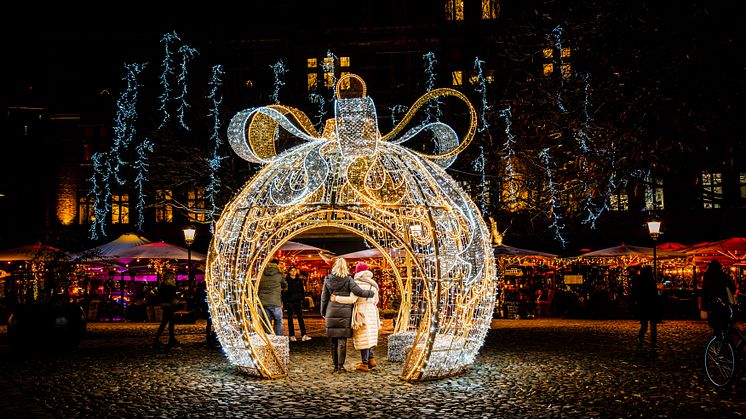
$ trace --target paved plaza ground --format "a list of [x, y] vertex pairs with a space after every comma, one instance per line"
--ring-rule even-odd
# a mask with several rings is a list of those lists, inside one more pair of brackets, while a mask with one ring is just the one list
[[[703, 321], [666, 321], [660, 325], [658, 353], [635, 350], [635, 339], [638, 323], [631, 320], [579, 320], [561, 319], [495, 320], [473, 367], [459, 377], [412, 384], [399, 379], [401, 364], [386, 361], [385, 342], [392, 325], [387, 321], [377, 354], [379, 364], [375, 372], [333, 374], [321, 318], [307, 319], [312, 341], [291, 343], [289, 378], [272, 381], [246, 376], [231, 366], [220, 349], [207, 349], [204, 344], [204, 322], [177, 326], [178, 347], [156, 350], [150, 346], [157, 324], [147, 323], [91, 323], [80, 348], [64, 356], [22, 354], [8, 346], [4, 328], [0, 332], [0, 418], [76, 418], [205, 418], [238, 417], [277, 418], [355, 417], [378, 418], [409, 417], [467, 418], [476, 417], [569, 417], [678, 417], [693, 418], [746, 416], [746, 370], [740, 373], [738, 382], [728, 390], [718, 391], [708, 384], [702, 370], [702, 354], [709, 330]], [[352, 370], [360, 355], [350, 347], [346, 366]]]

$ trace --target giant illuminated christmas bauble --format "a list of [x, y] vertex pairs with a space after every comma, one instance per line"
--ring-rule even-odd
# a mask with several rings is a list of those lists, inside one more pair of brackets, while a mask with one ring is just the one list
[[[287, 375], [288, 339], [263, 332], [267, 321], [256, 293], [262, 271], [274, 253], [291, 237], [317, 227], [335, 227], [360, 236], [381, 250], [393, 271], [402, 300], [395, 331], [389, 338], [389, 360], [402, 362], [401, 378], [412, 381], [444, 377], [460, 373], [472, 362], [488, 331], [495, 299], [495, 269], [488, 230], [475, 204], [444, 170], [470, 142], [475, 132], [476, 112], [463, 95], [452, 89], [435, 89], [418, 100], [398, 126], [385, 136], [379, 132], [375, 107], [360, 78], [350, 74], [340, 79], [336, 87], [335, 118], [328, 121], [322, 134], [318, 134], [306, 116], [296, 109], [275, 105], [245, 110], [234, 117], [228, 130], [232, 147], [242, 158], [265, 165], [229, 203], [217, 223], [208, 256], [206, 274], [210, 312], [221, 344], [231, 362], [247, 372], [270, 379]], [[412, 126], [413, 117], [426, 102], [439, 98], [462, 100], [470, 123], [461, 142], [452, 127], [438, 121]], [[434, 141], [436, 153], [426, 154], [408, 149], [400, 144], [420, 135]], [[277, 154], [277, 145], [292, 137], [301, 143]]]

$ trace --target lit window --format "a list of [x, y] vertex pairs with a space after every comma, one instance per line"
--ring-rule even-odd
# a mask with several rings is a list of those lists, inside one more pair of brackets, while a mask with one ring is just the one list
[[572, 73], [571, 68], [571, 64], [563, 64], [561, 65], [562, 77], [565, 79], [569, 79]]
[[341, 82], [339, 85], [340, 90], [349, 90], [350, 88], [350, 78], [342, 78], [346, 75], [350, 73], [346, 72], [341, 72], [340, 75]]
[[307, 68], [316, 68], [317, 66], [317, 59], [315, 58], [308, 58], [307, 61]]
[[169, 223], [173, 222], [173, 208], [172, 204], [173, 200], [173, 195], [171, 190], [164, 189], [162, 190], [156, 190], [156, 223]]
[[335, 82], [334, 73], [330, 72], [325, 72], [324, 75], [324, 83], [325, 87], [330, 88], [334, 86]]
[[112, 197], [112, 224], [129, 224], [129, 203], [127, 194], [113, 194]]
[[339, 57], [340, 63], [340, 67], [349, 67], [350, 65], [350, 57]]
[[93, 197], [85, 196], [80, 196], [78, 203], [78, 225], [87, 225], [92, 223], [95, 219], [95, 209], [94, 211], [95, 200]]
[[621, 188], [617, 193], [613, 194], [609, 197], [609, 209], [612, 211], [629, 211], [629, 201], [627, 191]]
[[513, 212], [527, 209], [528, 191], [522, 187], [522, 176], [516, 173], [513, 177], [512, 175], [502, 182], [501, 201], [507, 210]]
[[722, 178], [722, 174], [708, 171], [703, 171], [701, 176], [702, 194], [701, 198], [702, 200], [703, 208], [708, 209], [720, 208], [723, 195]]
[[464, 0], [446, 0], [445, 5], [446, 20], [453, 21], [460, 21], [464, 20]]
[[325, 71], [328, 71], [333, 70], [334, 66], [334, 61], [333, 57], [325, 57], [323, 60], [323, 67]]
[[646, 189], [645, 194], [645, 209], [651, 211], [660, 210], [664, 209], [664, 195], [663, 191], [662, 180], [658, 179], [654, 179], [652, 184]]
[[746, 173], [741, 172], [739, 176], [740, 196], [742, 200], [746, 200]]
[[543, 75], [545, 76], [549, 76], [552, 74], [553, 70], [553, 64], [549, 63], [547, 64], [543, 64]]
[[491, 20], [496, 19], [500, 12], [500, 4], [499, 0], [482, 0], [482, 20]]
[[568, 47], [566, 47], [561, 49], [561, 57], [563, 58], [567, 58], [571, 56], [571, 49]]
[[553, 57], [553, 49], [551, 48], [547, 48], [543, 49], [543, 55], [545, 59], [549, 59]]
[[204, 196], [204, 189], [200, 188], [196, 188], [188, 190], [187, 203], [188, 215], [189, 221], [193, 221], [197, 222], [201, 221], [205, 221], [205, 212], [206, 204]]
[[315, 91], [317, 88], [318, 79], [318, 75], [315, 73], [310, 73], [308, 74], [307, 75], [307, 85], [308, 91]]
[[452, 85], [455, 86], [461, 86], [462, 84], [462, 80], [463, 76], [462, 71], [453, 71], [452, 74]]

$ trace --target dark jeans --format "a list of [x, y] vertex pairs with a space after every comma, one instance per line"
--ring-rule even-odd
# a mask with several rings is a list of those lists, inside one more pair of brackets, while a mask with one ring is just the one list
[[162, 305], [162, 320], [157, 331], [155, 339], [158, 341], [168, 323], [169, 341], [175, 341], [174, 328], [174, 315], [176, 307], [169, 305]]
[[640, 319], [640, 329], [638, 335], [638, 342], [641, 344], [648, 329], [648, 323], [650, 324], [650, 328], [651, 344], [654, 348], [656, 346], [657, 334], [657, 323], [656, 319]]
[[297, 319], [298, 323], [301, 332], [301, 336], [306, 335], [306, 330], [303, 317], [302, 310], [302, 300], [297, 302], [286, 302], [288, 329], [288, 336], [295, 336], [295, 331], [293, 321], [293, 315], [295, 312]]
[[334, 338], [334, 336], [331, 340], [331, 350], [332, 358], [335, 369], [342, 368], [344, 365], [346, 357], [347, 341], [347, 337]]
[[367, 349], [362, 349], [361, 352], [361, 359], [363, 364], [368, 364], [369, 360], [375, 357], [372, 347]]

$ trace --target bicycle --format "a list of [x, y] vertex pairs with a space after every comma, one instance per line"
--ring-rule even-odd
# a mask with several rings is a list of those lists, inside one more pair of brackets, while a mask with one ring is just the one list
[[726, 305], [729, 312], [727, 325], [719, 334], [717, 333], [710, 339], [705, 348], [704, 361], [705, 372], [710, 382], [715, 386], [719, 388], [723, 388], [731, 385], [734, 381], [740, 360], [740, 351], [746, 341], [746, 337], [743, 333], [736, 325], [736, 312], [733, 305]]

